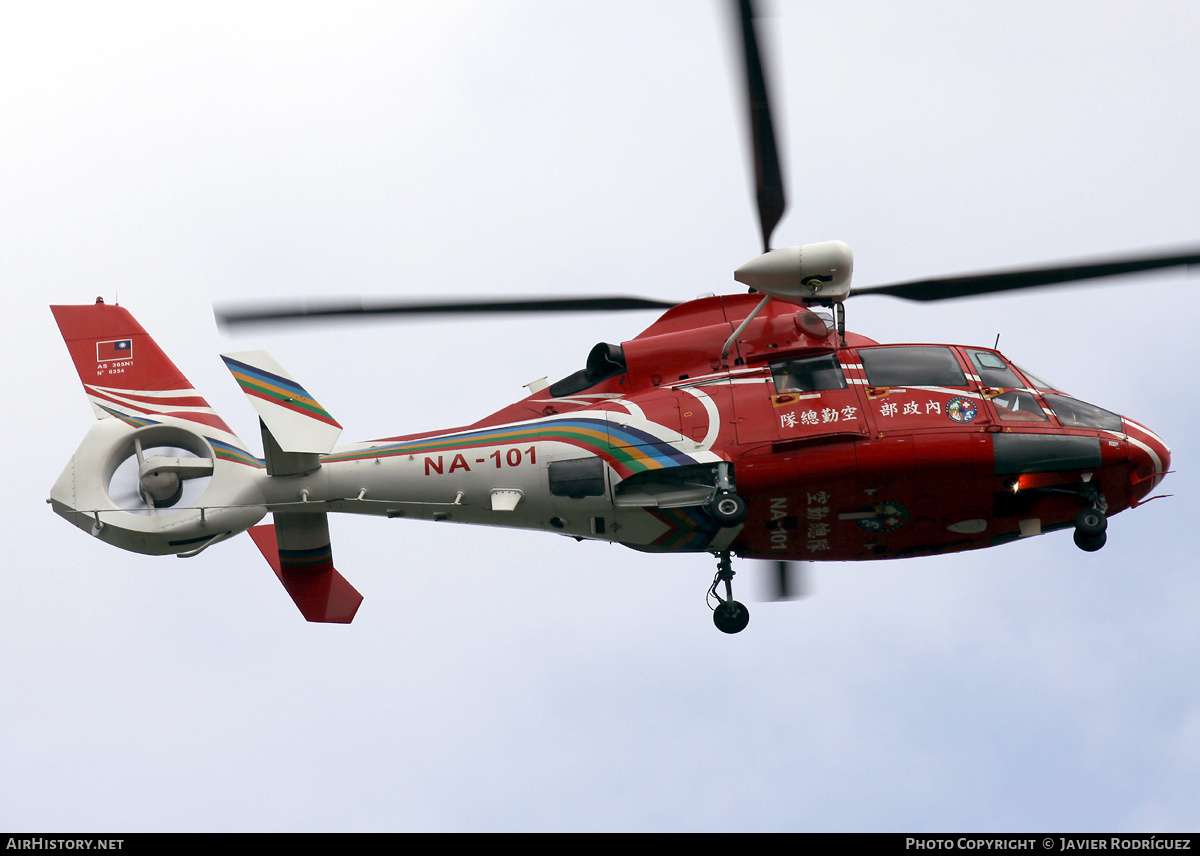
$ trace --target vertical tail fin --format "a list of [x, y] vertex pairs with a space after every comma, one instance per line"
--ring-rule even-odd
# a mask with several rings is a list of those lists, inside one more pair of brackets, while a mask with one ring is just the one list
[[363, 597], [333, 566], [327, 520], [325, 513], [275, 513], [273, 525], [254, 526], [248, 532], [305, 618], [311, 622], [336, 623], [351, 623]]
[[233, 435], [231, 430], [126, 309], [100, 301], [89, 305], [51, 307], [86, 393], [98, 418], [115, 417], [135, 427], [170, 416]]

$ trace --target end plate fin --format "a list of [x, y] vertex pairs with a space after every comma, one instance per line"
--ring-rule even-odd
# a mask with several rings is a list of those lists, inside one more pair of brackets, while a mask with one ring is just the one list
[[264, 350], [233, 354], [223, 354], [222, 358], [258, 413], [263, 423], [283, 452], [329, 454], [342, 430], [341, 425]]

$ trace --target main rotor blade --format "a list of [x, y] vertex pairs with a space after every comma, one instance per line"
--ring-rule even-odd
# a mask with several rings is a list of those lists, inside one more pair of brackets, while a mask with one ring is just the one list
[[677, 303], [622, 296], [594, 296], [587, 297], [499, 299], [448, 301], [406, 301], [367, 303], [360, 299], [292, 304], [277, 304], [237, 307], [213, 307], [219, 325], [226, 326], [318, 320], [353, 319], [369, 316], [529, 313], [659, 310], [673, 308]]
[[752, 0], [738, 0], [745, 88], [755, 172], [756, 194], [764, 254], [770, 249], [770, 237], [786, 209], [786, 204], [776, 139], [771, 113], [768, 89], [754, 24], [755, 15]]
[[852, 295], [883, 294], [918, 301], [930, 301], [958, 298], [1011, 290], [1056, 285], [1104, 277], [1124, 275], [1169, 267], [1200, 264], [1200, 246], [1174, 251], [1102, 260], [1088, 259], [1056, 263], [1052, 265], [1006, 271], [985, 272], [927, 279], [855, 289]]
[[806, 598], [812, 594], [809, 564], [803, 561], [770, 561], [770, 571], [764, 568], [761, 579], [762, 600], [769, 602], [788, 601]]

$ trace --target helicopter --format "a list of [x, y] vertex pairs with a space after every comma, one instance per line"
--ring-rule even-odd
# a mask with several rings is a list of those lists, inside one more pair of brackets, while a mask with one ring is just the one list
[[221, 313], [224, 324], [369, 314], [406, 314], [666, 310], [658, 320], [632, 340], [593, 346], [582, 368], [554, 383], [532, 384], [527, 398], [464, 427], [337, 446], [342, 425], [265, 351], [225, 354], [222, 358], [260, 417], [263, 456], [252, 453], [123, 307], [101, 303], [53, 310], [98, 420], [50, 493], [53, 510], [101, 540], [139, 553], [191, 556], [247, 530], [308, 621], [350, 622], [363, 598], [334, 567], [327, 515], [336, 512], [513, 527], [618, 543], [643, 551], [714, 553], [718, 569], [710, 588], [715, 626], [729, 634], [746, 628], [750, 612], [732, 596], [732, 556], [776, 562], [890, 559], [978, 549], [1067, 528], [1081, 549], [1095, 551], [1105, 545], [1108, 516], [1146, 502], [1170, 467], [1170, 450], [1150, 428], [1065, 394], [988, 348], [933, 344], [884, 345], [846, 329], [845, 298], [872, 293], [927, 302], [1200, 263], [1200, 251], [1154, 253], [853, 289], [853, 253], [839, 241], [773, 250], [770, 238], [785, 209], [783, 184], [751, 3], [737, 3], [763, 253], [734, 272], [751, 293], [707, 297], [679, 304], [620, 296], [381, 305], [343, 304]]

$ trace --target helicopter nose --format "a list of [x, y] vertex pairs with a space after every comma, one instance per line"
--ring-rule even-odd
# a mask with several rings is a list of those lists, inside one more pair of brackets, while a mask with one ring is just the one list
[[1170, 467], [1170, 449], [1160, 437], [1141, 424], [1127, 418], [1124, 419], [1129, 445], [1129, 459], [1133, 467], [1131, 475], [1132, 491], [1138, 499], [1142, 498], [1159, 484]]

